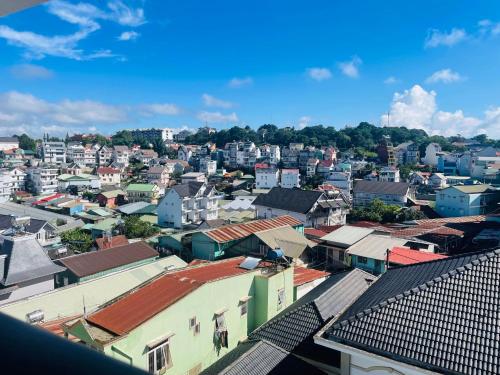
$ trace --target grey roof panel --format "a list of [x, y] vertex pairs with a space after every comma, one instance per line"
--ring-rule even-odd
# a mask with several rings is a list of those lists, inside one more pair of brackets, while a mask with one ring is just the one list
[[324, 334], [328, 339], [339, 342], [370, 352], [423, 368], [442, 373], [483, 374], [500, 374], [500, 346], [497, 341], [500, 336], [500, 300], [498, 296], [500, 288], [500, 251], [476, 253], [408, 266], [390, 269]]
[[323, 192], [317, 191], [309, 191], [298, 189], [290, 189], [277, 187], [273, 187], [267, 194], [260, 194], [252, 204], [268, 207], [301, 213], [307, 213], [320, 198], [323, 194]]
[[403, 195], [407, 194], [409, 188], [409, 184], [404, 182], [394, 182], [374, 181], [358, 180], [355, 184], [353, 189], [354, 193], [375, 193], [380, 194], [399, 195]]

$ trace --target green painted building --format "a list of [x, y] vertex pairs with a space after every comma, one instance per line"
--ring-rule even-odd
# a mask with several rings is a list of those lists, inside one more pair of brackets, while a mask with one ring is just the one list
[[283, 310], [293, 302], [293, 268], [279, 269], [259, 266], [250, 270], [239, 267], [245, 258], [239, 257], [226, 260], [201, 264], [178, 271], [169, 272], [107, 304], [89, 316], [66, 323], [63, 328], [66, 333], [76, 337], [87, 345], [100, 351], [107, 355], [153, 373], [164, 374], [178, 374], [197, 373], [206, 368], [233, 349], [255, 329]]

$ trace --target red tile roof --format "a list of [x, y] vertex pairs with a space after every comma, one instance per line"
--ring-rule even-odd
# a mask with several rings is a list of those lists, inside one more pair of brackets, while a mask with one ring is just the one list
[[85, 253], [60, 259], [58, 261], [65, 267], [78, 277], [83, 277], [109, 270], [139, 261], [157, 257], [158, 255], [157, 251], [142, 241], [102, 250]]
[[43, 198], [32, 203], [32, 205], [36, 205], [48, 202], [65, 196], [65, 195], [61, 193], [57, 193]]
[[322, 231], [327, 233], [327, 234], [332, 232], [338, 229], [344, 225], [318, 225], [317, 228], [318, 229]]
[[407, 265], [425, 262], [439, 259], [448, 258], [445, 255], [437, 254], [409, 249], [404, 247], [393, 247], [389, 253], [389, 262], [400, 265]]
[[117, 174], [121, 173], [120, 170], [109, 167], [99, 167], [97, 171], [97, 173], [102, 174]]
[[98, 237], [95, 241], [99, 250], [112, 248], [129, 244], [129, 242], [125, 235], [118, 235], [116, 236], [111, 237], [111, 241], [109, 241], [107, 237], [99, 238]]
[[452, 217], [444, 218], [430, 219], [426, 219], [416, 220], [415, 222], [420, 225], [420, 224], [437, 223], [460, 223], [479, 222], [486, 221], [486, 216], [484, 215], [475, 215], [477, 216], [472, 216]]
[[237, 276], [250, 271], [239, 267], [245, 257], [238, 257], [225, 260], [203, 264], [178, 271], [169, 272], [152, 281], [146, 285], [130, 292], [109, 305], [104, 307], [88, 317], [87, 321], [117, 335], [126, 334], [204, 284], [220, 279]]
[[319, 279], [330, 276], [330, 273], [313, 269], [302, 267], [294, 267], [294, 286], [299, 286], [313, 281]]
[[[65, 337], [64, 331], [62, 327], [65, 323], [69, 322], [76, 319], [80, 317], [82, 315], [77, 315], [73, 316], [61, 318], [41, 323], [38, 327], [39, 327], [48, 331], [58, 336]], [[80, 340], [73, 336], [69, 336], [68, 339], [71, 341], [78, 341]]]
[[215, 241], [221, 243], [243, 238], [250, 236], [252, 234], [263, 231], [282, 227], [290, 225], [290, 226], [294, 226], [302, 224], [300, 221], [288, 215], [284, 215], [271, 219], [265, 219], [257, 220], [241, 224], [236, 224], [224, 226], [205, 232], [206, 235]]
[[305, 228], [304, 230], [304, 234], [307, 236], [317, 237], [320, 238], [328, 234], [328, 232], [313, 228]]

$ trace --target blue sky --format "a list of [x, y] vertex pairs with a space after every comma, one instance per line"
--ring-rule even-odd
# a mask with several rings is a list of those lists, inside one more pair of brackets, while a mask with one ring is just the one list
[[195, 129], [205, 123], [220, 129], [234, 125], [258, 126], [265, 123], [303, 127], [317, 124], [332, 125], [338, 128], [367, 121], [377, 124], [402, 125], [423, 129], [433, 134], [452, 135], [458, 133], [469, 136], [484, 132], [493, 137], [500, 137], [500, 5], [497, 1], [477, 1], [472, 7], [469, 1], [421, 1], [417, 2], [383, 1], [344, 2], [336, 1], [174, 1], [166, 0], [83, 2], [57, 0], [0, 19], [0, 135], [25, 131], [33, 135], [97, 131], [109, 134], [119, 129], [152, 126]]

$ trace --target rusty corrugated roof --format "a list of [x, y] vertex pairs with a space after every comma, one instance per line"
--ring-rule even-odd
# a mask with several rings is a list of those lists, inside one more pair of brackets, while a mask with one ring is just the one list
[[238, 257], [226, 260], [202, 264], [166, 274], [137, 289], [132, 291], [89, 316], [87, 321], [117, 335], [126, 334], [204, 284], [215, 280], [239, 275], [251, 271], [238, 267], [245, 257]]
[[389, 262], [401, 265], [407, 265], [420, 263], [434, 260], [448, 258], [445, 255], [426, 252], [411, 249], [403, 247], [393, 247], [389, 253]]
[[299, 286], [308, 283], [312, 281], [330, 276], [330, 273], [314, 269], [304, 267], [300, 267], [296, 266], [294, 269], [294, 286]]
[[262, 219], [240, 224], [235, 224], [222, 227], [208, 231], [205, 234], [215, 241], [221, 243], [243, 238], [247, 237], [252, 234], [262, 231], [288, 226], [300, 225], [302, 222], [289, 215], [284, 215], [271, 219]]
[[115, 247], [126, 245], [129, 243], [128, 239], [123, 235], [116, 235], [118, 236], [114, 236], [109, 239], [107, 237], [97, 238], [95, 241], [97, 246], [99, 250], [112, 248]]
[[115, 268], [142, 260], [157, 257], [158, 255], [157, 251], [142, 241], [134, 243], [102, 250], [85, 253], [60, 259], [59, 262], [78, 277], [84, 277]]

